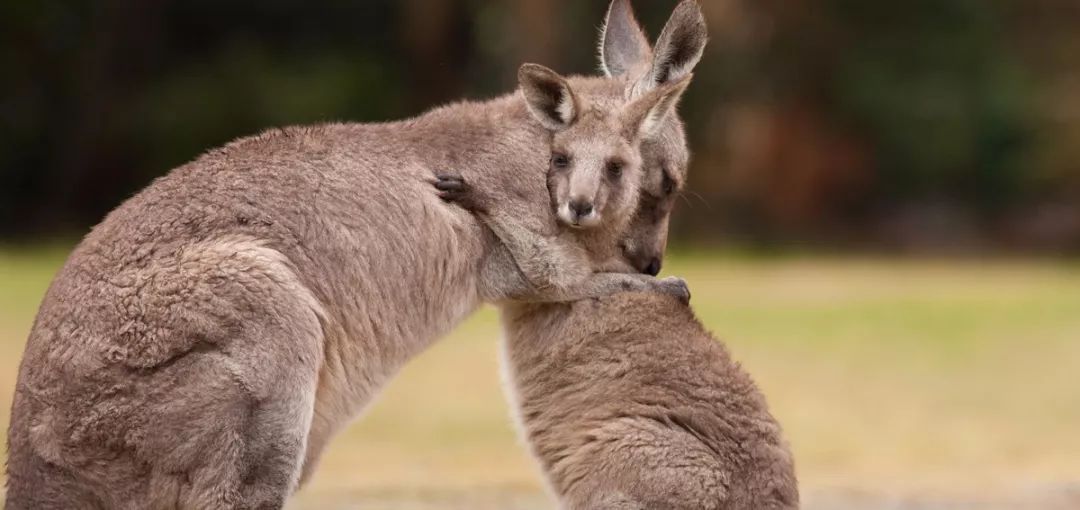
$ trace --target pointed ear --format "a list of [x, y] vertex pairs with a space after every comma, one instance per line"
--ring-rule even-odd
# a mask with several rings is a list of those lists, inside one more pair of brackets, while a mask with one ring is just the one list
[[652, 57], [652, 50], [645, 34], [635, 16], [629, 0], [613, 0], [610, 4], [601, 34], [600, 45], [600, 57], [601, 69], [607, 77], [614, 77], [623, 75], [638, 67], [643, 68], [648, 65]]
[[696, 0], [683, 0], [676, 8], [659, 37], [656, 45], [651, 69], [635, 87], [634, 95], [641, 94], [658, 86], [678, 81], [691, 73], [702, 57], [707, 41], [707, 26], [699, 4]]
[[648, 139], [658, 135], [667, 117], [672, 113], [692, 79], [693, 74], [688, 74], [678, 81], [666, 84], [647, 92], [642, 96], [636, 99], [623, 110], [623, 124], [626, 136], [631, 139]]
[[549, 129], [559, 131], [568, 128], [575, 122], [579, 107], [575, 96], [566, 79], [554, 71], [543, 66], [535, 64], [525, 64], [520, 67], [518, 75], [519, 83], [530, 113], [542, 124]]

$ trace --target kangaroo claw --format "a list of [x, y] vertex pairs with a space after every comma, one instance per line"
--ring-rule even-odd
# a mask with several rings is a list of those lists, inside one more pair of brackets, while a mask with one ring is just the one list
[[485, 210], [480, 201], [480, 194], [468, 183], [460, 175], [438, 174], [433, 184], [439, 192], [439, 198], [446, 202], [458, 205], [471, 212], [481, 212]]
[[660, 281], [660, 290], [677, 298], [684, 304], [689, 304], [691, 298], [691, 294], [686, 282], [686, 281], [678, 277], [666, 277]]

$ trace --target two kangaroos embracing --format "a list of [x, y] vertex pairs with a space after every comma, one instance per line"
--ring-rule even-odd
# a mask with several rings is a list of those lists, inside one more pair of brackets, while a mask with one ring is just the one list
[[[170, 172], [110, 213], [75, 249], [45, 294], [20, 366], [9, 431], [7, 509], [278, 508], [315, 469], [320, 455], [334, 434], [356, 416], [400, 367], [488, 301], [504, 307], [511, 389], [532, 447], [556, 495], [568, 508], [795, 508], [797, 500], [790, 457], [756, 387], [700, 327], [684, 303], [689, 295], [681, 279], [654, 279], [660, 268], [674, 194], [684, 185], [688, 158], [685, 135], [674, 109], [706, 44], [704, 20], [696, 1], [682, 1], [652, 48], [625, 0], [613, 1], [600, 44], [604, 76], [564, 78], [541, 66], [522, 66], [519, 91], [490, 101], [453, 103], [407, 121], [287, 128], [232, 142]], [[556, 397], [587, 383], [578, 400]], [[589, 408], [606, 394], [610, 406]]]

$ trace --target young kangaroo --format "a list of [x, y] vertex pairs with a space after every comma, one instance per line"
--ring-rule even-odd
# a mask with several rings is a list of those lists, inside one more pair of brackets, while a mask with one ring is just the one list
[[[358, 414], [400, 367], [473, 312], [484, 300], [527, 299], [519, 287], [498, 285], [502, 276], [519, 274], [505, 246], [469, 214], [441, 202], [428, 183], [439, 170], [464, 169], [471, 182], [494, 185], [500, 199], [514, 197], [527, 232], [550, 232], [552, 217], [546, 185], [551, 130], [533, 114], [552, 105], [518, 93], [488, 101], [458, 103], [400, 122], [286, 128], [232, 142], [170, 172], [111, 212], [75, 249], [46, 292], [24, 352], [14, 396], [8, 438], [6, 508], [276, 508], [314, 468], [330, 437]], [[605, 97], [620, 104], [688, 74], [700, 55], [697, 37], [661, 37], [653, 67], [674, 69], [643, 86], [625, 73], [565, 80], [580, 97]], [[622, 288], [668, 288], [637, 275], [596, 275], [549, 282], [534, 272], [537, 299], [570, 299]], [[641, 148], [647, 165], [685, 161], [685, 137], [677, 119], [668, 114], [659, 135]], [[673, 16], [664, 33], [686, 34], [687, 17]], [[577, 294], [560, 288], [563, 281], [586, 283]]]
[[[616, 291], [654, 289], [689, 299], [683, 280], [674, 277], [657, 282], [643, 275], [640, 285], [624, 273], [635, 271], [615, 254], [617, 239], [610, 234], [620, 232], [629, 223], [643, 177], [640, 153], [641, 141], [657, 136], [690, 81], [689, 75], [677, 82], [660, 86], [631, 101], [592, 92], [587, 86], [579, 94], [566, 79], [539, 65], [525, 64], [519, 74], [519, 81], [535, 115], [552, 131], [548, 187], [555, 215], [542, 231], [530, 228], [535, 219], [521, 215], [523, 197], [506, 197], [502, 200], [474, 192], [459, 175], [440, 175], [435, 184], [444, 200], [454, 201], [483, 218], [513, 259], [496, 267], [517, 269], [484, 278], [490, 302], [560, 302], [607, 295]], [[585, 246], [606, 248], [601, 252], [586, 251]], [[494, 210], [480, 204], [480, 199], [486, 204], [499, 203]], [[573, 231], [559, 227], [558, 222], [571, 226]]]

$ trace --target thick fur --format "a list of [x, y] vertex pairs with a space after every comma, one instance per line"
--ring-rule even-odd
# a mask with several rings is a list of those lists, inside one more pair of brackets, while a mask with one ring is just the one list
[[[551, 133], [530, 115], [522, 96], [515, 94], [487, 102], [453, 104], [408, 121], [380, 124], [343, 124], [279, 129], [231, 143], [173, 171], [117, 208], [81, 242], [56, 277], [40, 308], [21, 363], [9, 427], [6, 508], [276, 508], [312, 471], [331, 436], [357, 416], [399, 368], [487, 301], [497, 301], [521, 291], [522, 276], [506, 248], [468, 213], [443, 203], [429, 184], [438, 172], [452, 170], [496, 191], [496, 199], [516, 198], [513, 212], [533, 231], [557, 231], [546, 188]], [[685, 176], [686, 145], [681, 123], [671, 115], [659, 137], [642, 145], [647, 193], [663, 193], [662, 175]], [[569, 79], [578, 94], [624, 98], [637, 76]], [[638, 220], [644, 241], [623, 246], [631, 260], [653, 261], [662, 256], [658, 234], [646, 212]]]
[[[496, 301], [519, 289], [519, 272], [501, 244], [469, 214], [440, 200], [429, 183], [440, 169], [462, 169], [473, 182], [490, 183], [500, 201], [515, 196], [516, 212], [534, 231], [556, 230], [545, 183], [551, 134], [530, 115], [520, 93], [485, 102], [452, 104], [412, 120], [382, 124], [343, 124], [281, 129], [231, 143], [171, 172], [117, 208], [77, 246], [47, 292], [28, 340], [18, 379], [9, 431], [7, 508], [278, 508], [302, 477], [309, 476], [330, 437], [357, 415], [398, 368], [487, 301]], [[627, 84], [619, 79], [579, 78], [570, 81], [582, 95], [609, 95], [621, 101]]]
[[[508, 393], [525, 436], [552, 489], [564, 507], [571, 509], [658, 509], [771, 510], [799, 508], [799, 498], [791, 454], [759, 390], [719, 342], [707, 333], [686, 305], [661, 293], [626, 293], [562, 304], [507, 304], [502, 307], [505, 328], [504, 363]], [[645, 142], [641, 148], [646, 170], [635, 207], [611, 210], [597, 229], [602, 235], [573, 231], [590, 254], [606, 253], [605, 243], [618, 241], [623, 253], [638, 269], [655, 275], [662, 259], [674, 197], [685, 183], [687, 154], [681, 128]], [[610, 9], [602, 45], [605, 69], [610, 75], [633, 74], [632, 69], [668, 69], [636, 79], [633, 86], [646, 92], [687, 74], [700, 57], [705, 43], [704, 23], [696, 3], [687, 0], [680, 4], [660, 39], [657, 61], [649, 65], [632, 59], [652, 54], [626, 0], [616, 0]], [[490, 224], [499, 217], [496, 203], [484, 218]], [[531, 255], [506, 243], [516, 257]]]
[[798, 508], [798, 493], [791, 455], [759, 389], [723, 346], [705, 331], [688, 307], [672, 297], [656, 293], [623, 293], [604, 298], [564, 304], [524, 305], [504, 308], [506, 338], [504, 359], [510, 393], [530, 447], [563, 507], [570, 509], [773, 510]]
[[[500, 193], [489, 184], [475, 185], [459, 176], [442, 176], [435, 184], [444, 199], [454, 202], [477, 215], [490, 228], [513, 258], [513, 265], [520, 274], [506, 275], [499, 281], [504, 295], [502, 302], [559, 302], [605, 296], [617, 291], [636, 290], [659, 290], [688, 299], [688, 293], [681, 279], [674, 278], [661, 281], [642, 275], [630, 275], [634, 270], [620, 254], [618, 241], [633, 216], [644, 177], [640, 153], [643, 140], [662, 138], [667, 121], [690, 78], [654, 89], [644, 96], [625, 101], [617, 96], [579, 95], [554, 72], [543, 70], [545, 89], [541, 106], [529, 109], [540, 118], [550, 105], [562, 103], [569, 96], [575, 106], [551, 139], [552, 165], [547, 178], [553, 212], [559, 221], [574, 228], [566, 229], [557, 226], [538, 231], [530, 227], [531, 218], [523, 218], [518, 213], [527, 197], [499, 197]], [[590, 203], [589, 223], [570, 213], [570, 202]], [[525, 81], [540, 70], [523, 74], [523, 89], [529, 88]]]
[[178, 508], [279, 507], [296, 480], [310, 424], [323, 356], [323, 325], [327, 310], [297, 276], [296, 268], [269, 243], [247, 234], [235, 233], [173, 246], [167, 239], [151, 244], [136, 243], [134, 252], [118, 253], [117, 246], [107, 242], [107, 225], [86, 240], [55, 281], [38, 316], [21, 367], [9, 435], [8, 508]]
[[[683, 80], [690, 74], [703, 55], [708, 37], [704, 17], [696, 0], [684, 0], [678, 4], [659, 37], [655, 49], [649, 45], [645, 32], [637, 21], [629, 0], [612, 0], [600, 39], [600, 65], [605, 75], [629, 82], [626, 93], [631, 97], [639, 97], [657, 88]], [[639, 271], [654, 275], [660, 271], [667, 240], [669, 220], [678, 194], [685, 187], [689, 158], [685, 134], [680, 121], [669, 115], [664, 131], [657, 136], [646, 139], [642, 144], [641, 151], [645, 173], [641, 188], [641, 199], [621, 246], [625, 258]]]

